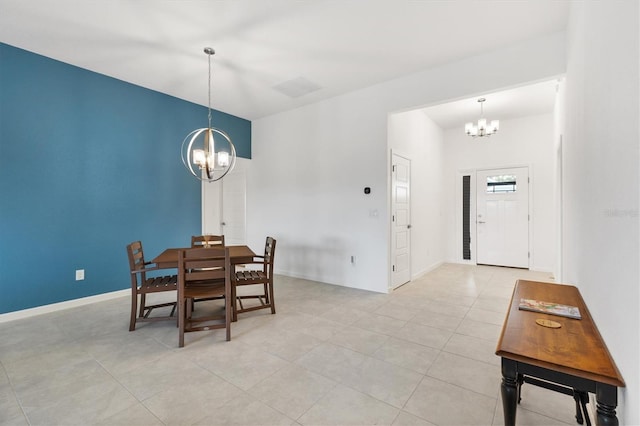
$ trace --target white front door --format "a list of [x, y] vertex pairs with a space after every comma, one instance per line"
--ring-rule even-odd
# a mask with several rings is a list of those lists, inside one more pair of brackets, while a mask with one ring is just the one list
[[476, 184], [477, 192], [476, 220], [477, 240], [477, 252], [476, 263], [483, 264], [524, 268], [529, 268], [529, 180], [527, 167], [505, 169], [481, 170], [477, 172]]
[[410, 261], [410, 245], [411, 241], [410, 222], [411, 217], [410, 204], [410, 160], [394, 154], [392, 156], [392, 183], [391, 187], [392, 195], [392, 215], [391, 250], [392, 272], [391, 287], [395, 288], [410, 281], [411, 276]]

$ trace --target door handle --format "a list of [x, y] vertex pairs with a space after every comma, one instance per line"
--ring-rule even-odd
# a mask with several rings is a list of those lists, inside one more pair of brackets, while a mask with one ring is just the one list
[[476, 223], [483, 224], [487, 222], [484, 221], [479, 221]]
[[227, 224], [225, 222], [221, 222], [221, 225], [224, 226]]
[[407, 225], [407, 229], [411, 229], [411, 225], [409, 225], [411, 224]]

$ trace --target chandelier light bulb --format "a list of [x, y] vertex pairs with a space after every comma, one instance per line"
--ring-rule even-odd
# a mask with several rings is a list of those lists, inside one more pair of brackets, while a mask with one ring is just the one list
[[225, 151], [222, 151], [218, 153], [218, 164], [219, 166], [224, 168], [229, 166], [229, 153]]
[[199, 149], [195, 149], [194, 151], [193, 149], [193, 164], [197, 165], [200, 168], [204, 167], [205, 163], [206, 163], [206, 159], [205, 155], [204, 150]]

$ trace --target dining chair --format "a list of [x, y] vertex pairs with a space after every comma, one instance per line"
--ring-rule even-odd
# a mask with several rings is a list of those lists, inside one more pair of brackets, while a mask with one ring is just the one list
[[[224, 235], [200, 235], [196, 236], [191, 236], [191, 248], [220, 248], [225, 246], [225, 240]], [[209, 298], [200, 298], [191, 300], [191, 306], [193, 310], [195, 307], [195, 302], [207, 301], [209, 300], [220, 299], [223, 297], [211, 297]]]
[[224, 246], [225, 244], [224, 235], [201, 235], [197, 236], [191, 236], [191, 248], [204, 247], [211, 247]]
[[[141, 241], [135, 241], [126, 246], [129, 261], [131, 284], [131, 311], [129, 332], [135, 330], [136, 322], [141, 321], [155, 321], [175, 318], [174, 315], [176, 307], [176, 301], [147, 305], [147, 294], [177, 290], [177, 275], [161, 275], [149, 277], [146, 273], [159, 270], [161, 269], [151, 262], [146, 262]], [[170, 315], [151, 317], [150, 315], [153, 310], [162, 307], [171, 307]], [[139, 309], [138, 306], [138, 295], [140, 299]]]
[[[184, 346], [184, 332], [199, 331], [220, 328], [226, 328], [226, 341], [231, 340], [230, 327], [232, 317], [231, 294], [231, 266], [228, 248], [193, 248], [180, 251], [178, 266], [178, 312], [179, 348]], [[195, 317], [191, 302], [196, 299], [201, 300], [224, 296], [224, 313], [216, 312], [204, 315], [200, 312]]]
[[[260, 256], [255, 256], [251, 262], [245, 262], [245, 267], [235, 272], [232, 279], [233, 301], [233, 320], [237, 321], [237, 314], [260, 309], [270, 308], [272, 314], [276, 314], [275, 305], [273, 283], [273, 266], [276, 243], [275, 239], [271, 237], [266, 238], [264, 255]], [[238, 294], [237, 289], [245, 286], [255, 286], [242, 292], [244, 294]], [[249, 299], [257, 299], [258, 304], [246, 304], [242, 302]], [[259, 287], [257, 291], [252, 293], [255, 287]]]

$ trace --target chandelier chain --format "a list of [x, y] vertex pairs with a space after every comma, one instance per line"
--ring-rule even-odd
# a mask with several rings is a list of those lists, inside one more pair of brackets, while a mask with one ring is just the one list
[[211, 121], [212, 117], [211, 106], [211, 54], [208, 54], [208, 64], [209, 68], [208, 75], [208, 128], [211, 128]]

